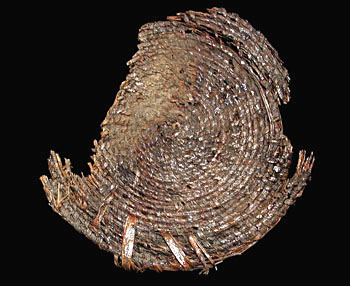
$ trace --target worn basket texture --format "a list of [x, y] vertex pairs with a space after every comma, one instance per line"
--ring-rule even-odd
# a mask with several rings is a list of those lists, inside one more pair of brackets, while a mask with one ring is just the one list
[[279, 104], [289, 102], [288, 74], [276, 52], [264, 36], [236, 14], [228, 13], [224, 9], [212, 8], [207, 13], [190, 11], [171, 16], [165, 21], [146, 24], [140, 28], [138, 50], [128, 63], [130, 70], [103, 122], [100, 140], [94, 142], [91, 171], [87, 176], [73, 174], [69, 159], [62, 160], [53, 150], [48, 161], [51, 177], [42, 176], [41, 180], [51, 207], [78, 231], [97, 244], [100, 248], [113, 253], [115, 264], [126, 269], [143, 270], [201, 270], [205, 273], [224, 259], [241, 253], [253, 245], [275, 226], [288, 209], [302, 193], [309, 178], [314, 161], [313, 154], [307, 157], [304, 151], [300, 151], [295, 174], [288, 177], [293, 147], [283, 132]]

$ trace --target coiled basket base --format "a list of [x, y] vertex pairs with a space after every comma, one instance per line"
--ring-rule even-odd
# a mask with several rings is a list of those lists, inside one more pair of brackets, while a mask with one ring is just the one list
[[103, 249], [114, 254], [115, 264], [126, 269], [143, 270], [201, 270], [205, 273], [224, 259], [242, 253], [254, 244], [276, 225], [289, 208], [302, 193], [310, 176], [314, 158], [301, 150], [295, 174], [289, 177], [288, 173], [292, 152], [291, 143], [283, 133], [279, 104], [289, 101], [288, 74], [276, 52], [263, 35], [236, 14], [228, 13], [224, 9], [212, 8], [206, 13], [190, 11], [172, 16], [165, 21], [146, 24], [140, 28], [138, 51], [128, 63], [130, 73], [122, 84], [114, 102], [102, 124], [101, 139], [94, 142], [93, 164], [89, 163], [91, 173], [86, 176], [73, 174], [69, 159], [63, 160], [52, 150], [49, 160], [50, 178], [42, 175], [41, 180], [51, 207], [76, 229]]

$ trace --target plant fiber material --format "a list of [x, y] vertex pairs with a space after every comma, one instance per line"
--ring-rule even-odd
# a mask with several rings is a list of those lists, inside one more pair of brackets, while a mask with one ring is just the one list
[[97, 244], [100, 248], [113, 253], [115, 264], [126, 269], [143, 270], [201, 270], [205, 273], [225, 258], [240, 254], [253, 245], [275, 226], [288, 209], [302, 193], [310, 176], [314, 160], [313, 156], [306, 157], [305, 151], [300, 151], [295, 175], [287, 177], [293, 148], [283, 131], [279, 104], [289, 102], [288, 74], [276, 52], [264, 36], [236, 14], [228, 13], [224, 9], [212, 8], [206, 13], [190, 11], [172, 16], [165, 21], [146, 24], [140, 28], [138, 51], [128, 63], [130, 70], [102, 124], [101, 140], [94, 142], [93, 164], [88, 163], [92, 172], [86, 176], [73, 174], [69, 159], [62, 160], [53, 150], [48, 161], [51, 177], [42, 176], [41, 180], [51, 207], [78, 231]]

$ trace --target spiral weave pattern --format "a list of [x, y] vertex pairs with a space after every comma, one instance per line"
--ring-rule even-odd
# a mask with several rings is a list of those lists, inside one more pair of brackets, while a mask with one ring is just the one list
[[102, 124], [101, 140], [96, 140], [90, 176], [79, 176], [72, 173], [69, 159], [64, 164], [53, 150], [49, 159], [51, 178], [41, 177], [47, 197], [53, 209], [77, 229], [104, 249], [114, 254], [116, 265], [135, 270], [185, 270], [202, 269], [205, 273], [223, 259], [243, 252], [268, 232], [302, 193], [311, 172], [314, 160], [313, 156], [306, 158], [304, 150], [300, 152], [296, 173], [288, 179], [288, 173], [293, 148], [283, 132], [279, 106], [280, 102], [287, 103], [289, 99], [288, 74], [276, 52], [263, 35], [236, 14], [227, 13], [224, 9], [212, 8], [206, 13], [190, 11], [169, 17], [167, 21], [146, 24], [140, 28], [138, 51], [129, 62], [130, 73], [121, 85], [115, 101]]

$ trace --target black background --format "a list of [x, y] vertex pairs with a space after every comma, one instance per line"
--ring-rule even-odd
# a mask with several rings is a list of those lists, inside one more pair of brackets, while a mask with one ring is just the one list
[[[15, 16], [7, 22], [7, 28], [15, 28], [16, 33], [12, 33], [14, 59], [16, 60], [11, 71], [16, 75], [14, 86], [24, 127], [22, 131], [16, 169], [21, 172], [25, 187], [20, 189], [16, 203], [25, 205], [21, 209], [20, 234], [10, 236], [16, 244], [10, 265], [20, 274], [12, 279], [18, 279], [24, 276], [28, 281], [48, 281], [86, 283], [97, 281], [116, 284], [127, 283], [196, 283], [214, 282], [235, 284], [240, 283], [299, 283], [330, 279], [334, 280], [339, 276], [330, 269], [335, 264], [330, 256], [334, 251], [334, 233], [323, 231], [331, 222], [324, 207], [328, 190], [323, 171], [327, 146], [323, 136], [327, 114], [324, 101], [330, 96], [324, 76], [325, 62], [320, 60], [330, 43], [324, 35], [330, 32], [327, 22], [332, 14], [331, 10], [323, 4], [314, 6], [279, 4], [255, 3], [239, 1], [212, 1], [181, 4], [174, 2], [146, 2], [142, 4], [131, 2], [113, 5], [95, 4], [38, 4], [13, 10]], [[137, 36], [140, 26], [150, 21], [165, 20], [166, 16], [189, 10], [203, 11], [212, 6], [225, 7], [227, 11], [236, 12], [263, 33], [278, 52], [290, 74], [291, 102], [281, 107], [285, 135], [289, 137], [294, 147], [294, 170], [299, 150], [314, 151], [316, 161], [311, 181], [302, 196], [276, 227], [254, 246], [242, 255], [227, 259], [207, 276], [200, 275], [196, 272], [157, 273], [150, 271], [143, 273], [130, 272], [114, 267], [112, 255], [101, 250], [59, 217], [48, 205], [39, 178], [43, 174], [48, 175], [47, 160], [51, 148], [63, 157], [70, 158], [75, 172], [87, 174], [93, 140], [99, 138], [100, 125], [128, 71], [126, 63], [137, 50]]]

